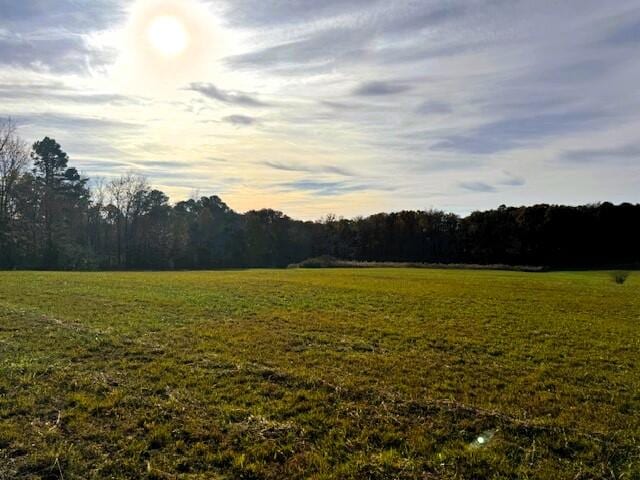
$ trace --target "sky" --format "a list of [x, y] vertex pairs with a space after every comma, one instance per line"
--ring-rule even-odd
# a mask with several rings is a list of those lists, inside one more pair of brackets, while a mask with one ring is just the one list
[[330, 213], [346, 217], [406, 209], [440, 209], [461, 214], [499, 206], [544, 203], [640, 202], [640, 1], [542, 0], [433, 1], [425, 0], [0, 0], [0, 117], [12, 117], [22, 137], [30, 143], [49, 135], [57, 140], [83, 175], [106, 180], [130, 171], [142, 174], [174, 200], [216, 194], [237, 211], [272, 207], [300, 219], [317, 219]]

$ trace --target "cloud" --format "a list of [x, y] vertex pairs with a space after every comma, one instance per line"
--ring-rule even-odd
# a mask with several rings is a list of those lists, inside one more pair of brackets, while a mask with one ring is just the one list
[[561, 113], [541, 113], [523, 117], [515, 116], [492, 122], [446, 137], [431, 147], [432, 151], [447, 151], [471, 154], [492, 154], [528, 146], [533, 142], [574, 132], [594, 130], [607, 118], [605, 113], [594, 111], [569, 111]]
[[534, 75], [529, 74], [522, 80], [540, 82], [544, 85], [552, 85], [555, 87], [564, 83], [574, 85], [579, 82], [582, 83], [591, 81], [605, 75], [608, 67], [609, 60], [600, 59], [596, 60], [588, 59], [586, 60], [581, 60], [560, 65], [554, 65], [549, 68], [542, 69]]
[[208, 162], [216, 164], [225, 164], [229, 163], [229, 160], [224, 158], [214, 157], [208, 157], [204, 160], [207, 162]]
[[411, 87], [405, 84], [399, 83], [376, 81], [368, 82], [362, 84], [354, 90], [354, 95], [361, 96], [383, 96], [394, 95], [411, 90]]
[[86, 72], [94, 68], [102, 67], [114, 61], [115, 56], [112, 52], [105, 50], [97, 50], [90, 47], [83, 36], [72, 34], [64, 30], [55, 30], [48, 32], [44, 32], [20, 34], [8, 33], [0, 34], [0, 65], [42, 71], [48, 71], [57, 73], [80, 72]]
[[238, 92], [221, 90], [211, 83], [193, 83], [189, 88], [189, 90], [199, 93], [205, 97], [229, 104], [247, 107], [265, 107], [269, 105], [248, 94]]
[[471, 192], [482, 193], [491, 193], [498, 192], [498, 186], [517, 187], [521, 187], [526, 184], [526, 180], [520, 176], [516, 176], [507, 171], [503, 171], [501, 175], [495, 180], [490, 183], [483, 181], [467, 181], [459, 182], [458, 186], [463, 189]]
[[346, 169], [331, 165], [312, 165], [267, 161], [262, 163], [271, 168], [282, 171], [293, 172], [320, 173], [341, 175], [344, 176], [353, 176], [355, 174]]
[[[283, 24], [296, 24], [295, 35], [288, 35], [281, 40], [269, 41], [267, 46], [228, 58], [227, 63], [234, 68], [265, 68], [289, 75], [304, 75], [314, 69], [325, 71], [340, 65], [365, 64], [380, 58], [379, 51], [382, 46], [407, 37], [420, 40], [419, 34], [465, 16], [469, 9], [463, 2], [455, 1], [445, 6], [435, 6], [431, 3], [402, 0], [392, 3], [379, 0], [356, 0], [312, 2], [286, 1], [277, 2], [236, 1], [227, 9], [226, 17], [229, 22], [242, 27], [253, 26], [259, 19], [261, 29], [275, 28]], [[408, 51], [413, 53], [416, 48], [412, 45], [410, 49], [405, 46], [387, 60], [396, 61]], [[443, 54], [433, 50], [433, 55]]]
[[433, 6], [433, 4], [416, 2], [412, 4], [407, 5], [405, 9], [399, 9], [398, 13], [385, 18], [381, 22], [385, 32], [404, 33], [418, 31], [433, 27], [448, 21], [458, 19], [467, 14], [469, 7], [463, 3], [459, 3], [451, 2], [450, 4], [441, 6]]
[[420, 169], [420, 171], [433, 172], [441, 172], [465, 170], [477, 168], [481, 163], [477, 159], [469, 158], [462, 159], [458, 158], [453, 159], [448, 159], [434, 160], [426, 159]]
[[116, 54], [115, 48], [94, 48], [89, 40], [91, 35], [106, 28], [112, 27], [125, 19], [124, 3], [119, 0], [97, 0], [80, 4], [75, 0], [56, 0], [55, 5], [41, 0], [0, 0], [0, 65], [43, 72], [64, 73], [82, 73], [103, 67], [114, 62]]
[[630, 21], [626, 21], [620, 22], [622, 26], [619, 26], [612, 32], [606, 36], [604, 43], [612, 45], [631, 45], [640, 43], [640, 19], [637, 18]]
[[333, 27], [322, 31], [313, 33], [298, 39], [284, 42], [228, 58], [227, 62], [232, 68], [293, 66], [293, 68], [309, 68], [309, 64], [323, 64], [328, 65], [339, 58], [350, 58], [357, 55], [357, 51], [368, 41], [369, 36], [366, 32], [342, 27]]
[[496, 182], [500, 185], [518, 187], [526, 185], [526, 181], [523, 177], [514, 175], [507, 171], [503, 171], [503, 177]]
[[429, 100], [422, 103], [416, 110], [416, 112], [422, 115], [430, 115], [445, 114], [452, 113], [453, 109], [451, 105], [446, 102], [433, 100]]
[[429, 2], [416, 2], [409, 0], [396, 0], [393, 4], [382, 0], [325, 0], [321, 2], [292, 0], [285, 0], [277, 2], [266, 2], [258, 0], [227, 0], [224, 12], [225, 19], [232, 25], [241, 27], [276, 28], [288, 24], [302, 25], [306, 24], [313, 25], [323, 21], [331, 24], [346, 23], [353, 29], [369, 30], [370, 35], [379, 35], [419, 31], [464, 16], [469, 10], [467, 3], [459, 0], [450, 1], [447, 5], [440, 5]]
[[597, 149], [579, 149], [564, 152], [560, 157], [562, 161], [578, 164], [616, 164], [625, 163], [640, 164], [640, 146], [636, 145], [625, 145], [625, 146]]
[[497, 191], [495, 187], [486, 183], [478, 181], [472, 181], [468, 182], [461, 182], [458, 184], [462, 189], [473, 192], [488, 193]]
[[[117, 163], [124, 163], [130, 166], [134, 165], [130, 160], [126, 160], [128, 156], [122, 149], [118, 148], [107, 139], [77, 139], [72, 137], [68, 138], [60, 138], [56, 133], [56, 138], [61, 144], [63, 149], [67, 151], [72, 157], [73, 162], [77, 164], [79, 159], [83, 158], [88, 159], [100, 159], [99, 162], [106, 162], [110, 165], [114, 165]], [[80, 162], [81, 168], [87, 168], [86, 162]], [[37, 138], [45, 137], [44, 134]], [[48, 132], [50, 137], [52, 132]]]
[[176, 169], [184, 169], [193, 165], [192, 163], [182, 160], [161, 160], [145, 159], [143, 160], [138, 160], [135, 162], [144, 168], [157, 169], [158, 171], [165, 172], [171, 171], [172, 175]]
[[119, 129], [130, 132], [144, 128], [141, 124], [113, 119], [97, 117], [87, 117], [53, 113], [31, 114], [8, 113], [5, 115], [12, 118], [18, 126], [37, 126], [45, 131], [42, 135], [46, 135], [46, 129], [61, 130], [74, 135], [79, 132], [84, 133], [88, 131]]
[[358, 110], [370, 110], [376, 108], [367, 103], [361, 102], [346, 101], [323, 100], [319, 103], [323, 106], [334, 110], [343, 111], [348, 111], [352, 112]]
[[123, 20], [125, 15], [124, 1], [116, 0], [92, 0], [81, 4], [76, 0], [55, 0], [55, 8], [51, 2], [39, 0], [0, 0], [0, 11], [2, 15], [0, 22], [13, 28], [33, 31], [48, 28], [64, 28], [74, 32], [88, 32], [103, 29]]
[[[144, 125], [134, 122], [104, 117], [97, 117], [57, 113], [27, 114], [12, 112], [4, 112], [0, 111], [0, 117], [9, 116], [17, 125], [21, 136], [29, 142], [39, 140], [46, 136], [54, 138], [59, 142], [64, 150], [70, 154], [73, 165], [82, 169], [83, 173], [105, 175], [105, 169], [118, 172], [121, 165], [134, 166], [135, 155], [127, 147], [128, 141], [138, 139], [144, 135]], [[99, 165], [100, 169], [94, 169], [95, 165]]]
[[16, 101], [28, 101], [41, 100], [49, 102], [54, 101], [62, 103], [93, 105], [105, 104], [120, 105], [139, 104], [140, 100], [136, 98], [118, 94], [106, 93], [89, 93], [68, 87], [60, 82], [52, 82], [48, 83], [0, 83], [0, 99]]
[[279, 183], [276, 186], [286, 191], [307, 191], [319, 196], [331, 196], [340, 195], [353, 192], [364, 191], [375, 189], [373, 186], [364, 184], [354, 184], [346, 182], [335, 182], [311, 180], [300, 180], [296, 181]]
[[224, 12], [226, 21], [235, 26], [264, 28], [266, 26], [278, 26], [288, 24], [298, 24], [328, 17], [340, 16], [347, 12], [360, 12], [368, 8], [375, 7], [382, 0], [333, 0], [311, 1], [284, 0], [276, 2], [266, 2], [262, 0], [226, 0]]
[[242, 115], [231, 115], [223, 118], [223, 121], [237, 126], [249, 126], [257, 123], [257, 119], [253, 117]]

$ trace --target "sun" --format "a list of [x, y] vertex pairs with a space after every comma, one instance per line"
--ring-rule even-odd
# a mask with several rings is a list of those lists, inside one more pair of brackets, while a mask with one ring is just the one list
[[229, 37], [220, 18], [211, 11], [213, 2], [202, 0], [131, 0], [128, 9], [128, 20], [121, 31], [116, 33], [119, 50], [118, 59], [111, 72], [111, 77], [119, 83], [122, 88], [132, 93], [145, 95], [160, 94], [165, 95], [169, 92], [188, 84], [209, 79], [220, 74], [223, 69], [221, 59], [229, 56], [231, 51]]
[[189, 45], [190, 40], [190, 36], [183, 22], [176, 17], [168, 15], [162, 15], [154, 18], [150, 21], [147, 30], [147, 39], [152, 48], [162, 56], [170, 58], [176, 57], [183, 53]]

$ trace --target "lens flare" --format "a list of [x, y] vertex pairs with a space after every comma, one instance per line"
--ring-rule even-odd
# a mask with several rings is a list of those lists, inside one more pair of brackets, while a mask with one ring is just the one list
[[152, 47], [160, 54], [167, 57], [175, 57], [181, 54], [187, 49], [189, 42], [189, 35], [185, 27], [181, 21], [174, 16], [163, 15], [152, 19], [147, 30], [147, 38]]

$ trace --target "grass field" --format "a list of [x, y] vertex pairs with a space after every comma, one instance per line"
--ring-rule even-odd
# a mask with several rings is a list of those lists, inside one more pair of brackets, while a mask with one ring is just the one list
[[281, 479], [285, 478], [420, 479], [442, 478], [549, 479], [640, 479], [640, 274], [632, 274], [624, 285], [615, 284], [608, 272], [550, 273], [444, 270], [372, 269], [368, 270], [261, 270], [189, 273], [0, 273], [0, 479], [28, 478], [73, 479], [90, 478]]

